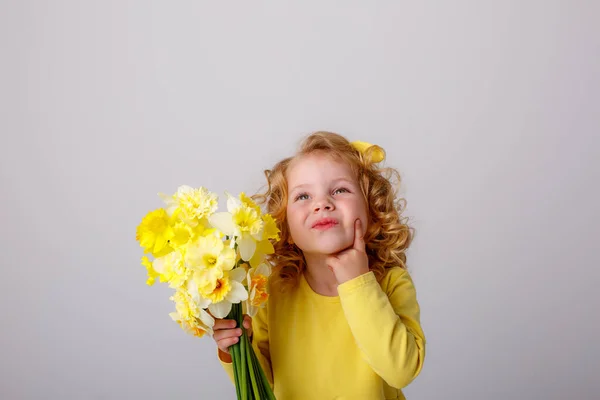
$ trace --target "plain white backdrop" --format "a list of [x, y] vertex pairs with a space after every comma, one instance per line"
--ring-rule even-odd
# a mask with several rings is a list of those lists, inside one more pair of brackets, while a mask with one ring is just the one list
[[409, 399], [595, 399], [600, 395], [599, 300], [600, 58], [599, 2], [592, 1], [504, 1], [404, 2], [330, 1], [275, 2], [155, 1], [1, 1], [0, 6], [0, 192], [0, 398], [12, 399], [234, 399], [235, 391], [218, 364], [213, 340], [188, 337], [170, 318], [169, 288], [147, 286], [134, 231], [145, 212], [161, 205], [157, 192], [174, 192], [179, 185], [205, 186], [222, 195], [224, 190], [255, 192], [264, 184], [262, 171], [293, 152], [300, 139], [314, 130], [329, 130], [381, 145], [388, 153], [387, 164], [401, 170], [408, 215], [418, 234], [408, 254], [408, 265], [416, 284], [428, 346], [424, 372], [404, 391]]

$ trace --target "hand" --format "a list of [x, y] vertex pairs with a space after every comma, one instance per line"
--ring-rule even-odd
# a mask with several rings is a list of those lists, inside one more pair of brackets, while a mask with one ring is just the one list
[[369, 272], [369, 261], [366, 252], [366, 246], [364, 240], [364, 234], [361, 219], [355, 221], [354, 241], [352, 246], [338, 253], [327, 258], [327, 264], [334, 274], [339, 285], [347, 281]]
[[[213, 338], [217, 344], [219, 351], [219, 356], [222, 361], [228, 363], [232, 362], [229, 352], [229, 347], [239, 341], [239, 338], [242, 334], [242, 328], [236, 328], [236, 321], [231, 319], [216, 319], [213, 328]], [[243, 326], [247, 330], [248, 337], [252, 337], [252, 319], [249, 315], [244, 315]]]

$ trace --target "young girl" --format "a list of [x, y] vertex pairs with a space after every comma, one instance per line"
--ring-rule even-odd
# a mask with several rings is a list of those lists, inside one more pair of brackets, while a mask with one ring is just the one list
[[[410, 383], [421, 371], [425, 355], [425, 337], [420, 325], [420, 312], [413, 283], [405, 268], [406, 252], [412, 238], [411, 231], [400, 214], [402, 210], [390, 178], [399, 176], [396, 170], [379, 167], [385, 155], [380, 147], [361, 142], [352, 143], [338, 134], [318, 131], [305, 139], [296, 155], [283, 160], [267, 173], [268, 188], [262, 200], [278, 223], [281, 237], [270, 260], [274, 267], [267, 305], [258, 312], [253, 320], [246, 316], [244, 326], [252, 336], [253, 346], [278, 400], [299, 399], [404, 399], [401, 389]], [[213, 337], [218, 346], [220, 360], [233, 381], [233, 371], [228, 347], [237, 342], [242, 332], [233, 320], [217, 320]]]

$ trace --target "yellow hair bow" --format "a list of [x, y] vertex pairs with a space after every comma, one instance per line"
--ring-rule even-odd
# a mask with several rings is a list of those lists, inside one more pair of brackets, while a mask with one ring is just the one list
[[383, 161], [385, 158], [385, 152], [380, 146], [371, 144], [367, 142], [359, 141], [355, 141], [350, 144], [361, 153], [364, 155], [370, 147], [374, 147], [370, 154], [372, 162], [377, 163]]

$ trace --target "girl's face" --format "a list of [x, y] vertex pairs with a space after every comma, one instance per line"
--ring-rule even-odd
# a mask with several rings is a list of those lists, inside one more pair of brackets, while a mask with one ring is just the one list
[[293, 161], [287, 172], [288, 195], [287, 210], [287, 219], [293, 241], [303, 252], [308, 253], [328, 255], [336, 253], [352, 245], [354, 240], [355, 220], [361, 218], [364, 233], [368, 227], [367, 208], [358, 182], [351, 169], [347, 164], [334, 160], [323, 153], [314, 153]]

